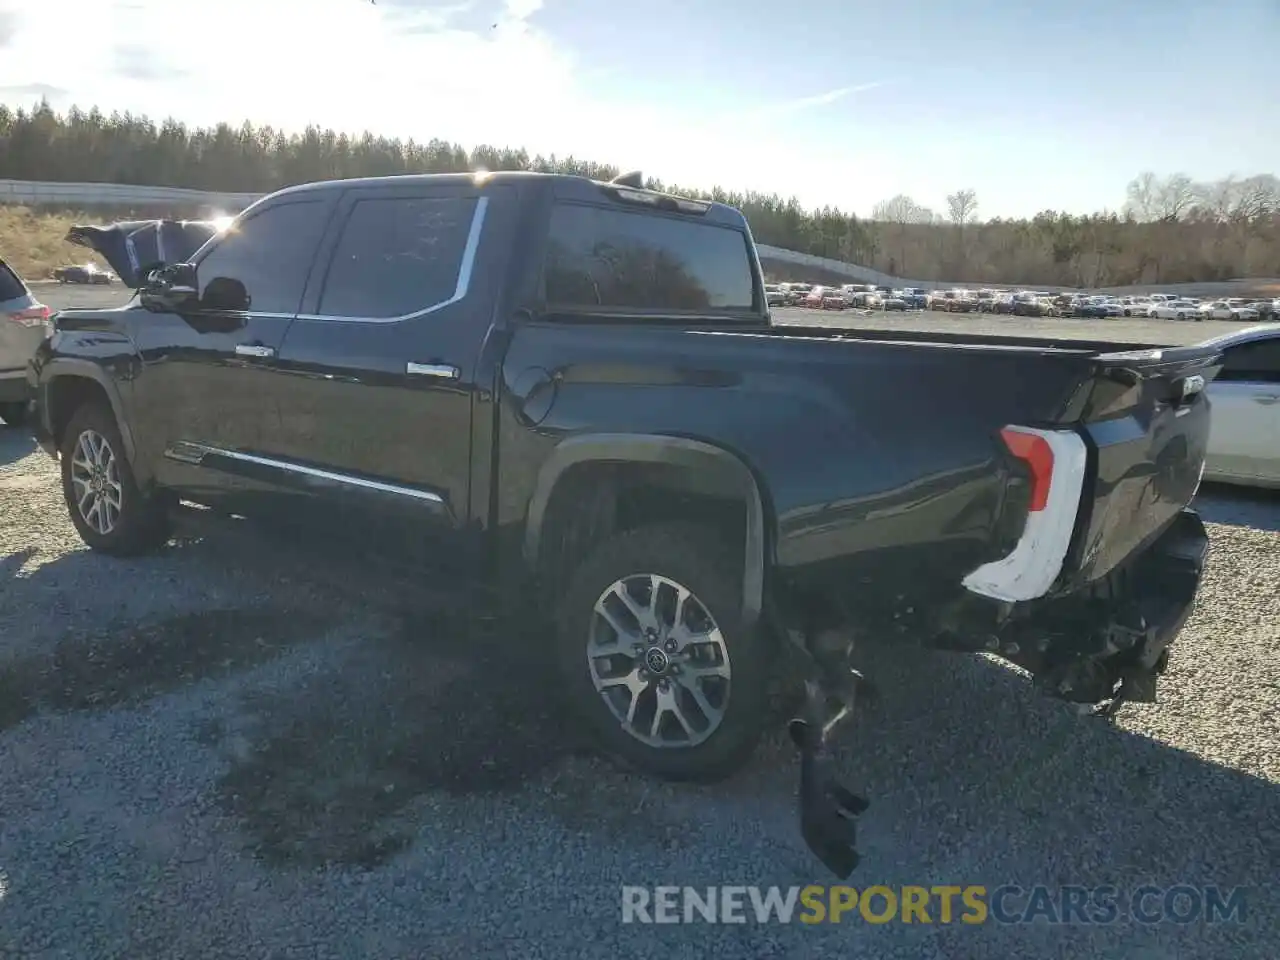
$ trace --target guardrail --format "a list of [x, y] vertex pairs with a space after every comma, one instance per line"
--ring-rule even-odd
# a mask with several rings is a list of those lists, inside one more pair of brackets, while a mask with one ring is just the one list
[[234, 211], [242, 209], [256, 199], [260, 194], [208, 192], [183, 188], [100, 183], [77, 183], [0, 180], [0, 203], [19, 205], [64, 205], [70, 207], [112, 206], [139, 207], [173, 205], [206, 206]]
[[931, 288], [937, 285], [937, 281], [915, 281], [894, 277], [876, 270], [837, 260], [800, 253], [770, 246], [757, 244], [757, 249], [760, 257], [785, 262], [812, 269], [828, 271], [844, 276], [855, 282], [898, 288], [903, 287], [914, 287]]

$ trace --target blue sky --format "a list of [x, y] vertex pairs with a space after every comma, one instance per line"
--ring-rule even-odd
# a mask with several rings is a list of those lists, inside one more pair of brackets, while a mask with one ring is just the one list
[[[589, 0], [147, 0], [0, 0], [0, 100], [27, 104], [43, 92], [60, 108], [75, 102], [202, 122], [248, 119], [296, 129], [309, 123], [404, 136], [514, 145], [637, 167], [670, 182], [775, 191], [868, 214], [875, 203], [900, 192], [938, 210], [958, 187], [977, 190], [981, 215], [1024, 216], [1048, 207], [1079, 212], [1122, 205], [1126, 183], [1140, 171], [1185, 172], [1197, 180], [1280, 171], [1280, 0], [1022, 0], [895, 0], [873, 4], [833, 0], [654, 0], [642, 6]], [[184, 52], [172, 37], [196, 22], [206, 50]], [[89, 11], [100, 30], [67, 32], [68, 18]], [[266, 59], [249, 56], [257, 37], [274, 38]]]

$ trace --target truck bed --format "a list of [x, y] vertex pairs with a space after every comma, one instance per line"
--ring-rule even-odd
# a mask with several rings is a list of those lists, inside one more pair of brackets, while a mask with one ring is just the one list
[[964, 331], [942, 331], [901, 328], [820, 326], [788, 323], [772, 326], [769, 331], [775, 335], [844, 340], [861, 340], [885, 343], [913, 343], [942, 345], [1016, 348], [1039, 352], [1048, 351], [1065, 352], [1089, 356], [1150, 350], [1177, 351], [1196, 350], [1196, 346], [1172, 346], [1167, 344], [1097, 339], [1081, 337], [1045, 337], [1017, 334], [998, 334]]
[[1223, 321], [1187, 322], [1165, 321], [1142, 318], [1032, 318], [990, 314], [951, 314], [927, 312], [890, 312], [870, 311], [824, 312], [806, 309], [774, 307], [771, 312], [773, 322], [780, 325], [817, 326], [838, 329], [846, 327], [943, 333], [955, 332], [1029, 338], [1107, 340], [1138, 344], [1185, 345], [1247, 327], [1248, 323]]

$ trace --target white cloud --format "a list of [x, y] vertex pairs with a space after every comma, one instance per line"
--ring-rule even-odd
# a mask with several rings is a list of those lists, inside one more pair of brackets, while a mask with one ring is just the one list
[[749, 112], [751, 116], [763, 119], [767, 118], [771, 119], [819, 107], [831, 105], [852, 95], [872, 90], [884, 86], [885, 81], [876, 81], [856, 85], [846, 86], [826, 91], [818, 94], [801, 97], [778, 103], [766, 104]]
[[852, 162], [832, 155], [820, 132], [769, 136], [768, 125], [870, 89], [877, 84], [844, 87], [789, 102], [697, 115], [686, 103], [654, 102], [637, 82], [637, 101], [603, 100], [594, 76], [584, 71], [569, 50], [538, 26], [543, 0], [189, 0], [0, 0], [0, 20], [9, 43], [0, 55], [0, 101], [30, 104], [45, 92], [58, 110], [74, 104], [184, 120], [187, 124], [251, 121], [295, 132], [310, 124], [347, 131], [514, 147], [617, 164], [687, 186], [795, 190], [806, 203], [828, 202], [824, 187], [833, 181], [872, 183], [887, 176], [869, 157]]
[[[46, 0], [10, 10], [11, 45], [0, 59], [0, 89], [46, 83], [66, 90], [57, 106], [79, 103], [204, 123], [250, 119], [296, 130], [312, 122], [347, 130], [371, 130], [407, 136], [441, 135], [465, 142], [496, 139], [515, 144], [576, 99], [571, 58], [528, 20], [540, 7], [538, 0], [513, 0], [487, 14], [464, 3], [425, 4], [360, 0]], [[461, 28], [457, 18], [474, 13], [474, 26]]]

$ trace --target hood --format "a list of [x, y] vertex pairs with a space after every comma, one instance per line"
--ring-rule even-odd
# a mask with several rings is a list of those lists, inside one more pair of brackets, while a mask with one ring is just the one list
[[102, 256], [127, 287], [136, 289], [142, 281], [141, 271], [158, 263], [186, 263], [204, 243], [218, 232], [212, 221], [145, 220], [120, 222], [106, 226], [78, 225], [72, 227], [66, 237], [68, 242], [95, 250]]

